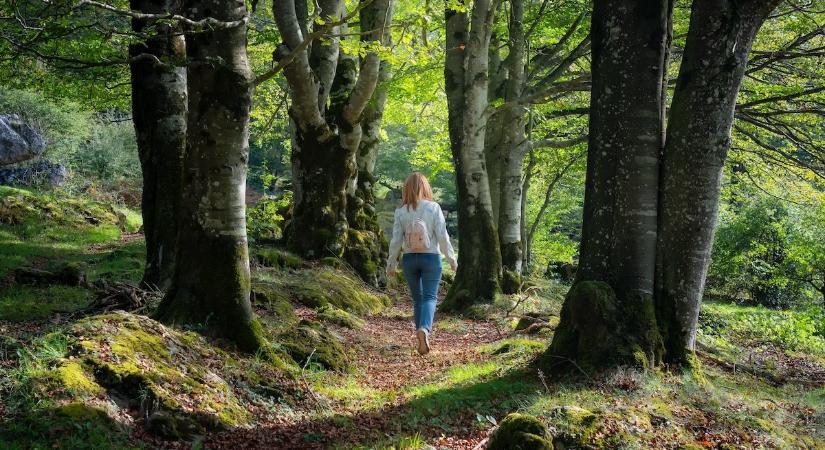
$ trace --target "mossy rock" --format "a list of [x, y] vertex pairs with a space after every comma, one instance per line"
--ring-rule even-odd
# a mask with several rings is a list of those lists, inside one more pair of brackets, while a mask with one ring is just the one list
[[549, 435], [546, 426], [536, 417], [524, 414], [512, 413], [503, 420], [492, 434], [487, 449], [490, 450], [553, 450], [553, 443], [548, 439]]
[[[175, 425], [166, 429], [195, 433], [211, 429], [220, 429], [247, 424], [250, 419], [249, 413], [240, 403], [229, 384], [209, 366], [208, 362], [226, 358], [195, 333], [174, 330], [146, 317], [120, 311], [86, 318], [75, 324], [69, 332], [73, 359], [62, 366], [56, 372], [70, 388], [95, 392], [98, 388], [128, 399], [131, 407], [143, 409], [150, 413], [164, 413]], [[180, 438], [180, 434], [173, 433], [165, 437]]]
[[556, 448], [566, 449], [569, 448], [580, 448], [588, 444], [598, 430], [600, 422], [600, 416], [592, 411], [576, 406], [563, 406], [555, 409], [550, 412], [551, 423], [557, 431], [553, 441]]
[[514, 330], [522, 332], [526, 334], [536, 334], [543, 330], [554, 330], [558, 325], [560, 320], [558, 316], [551, 316], [525, 315], [520, 318], [516, 324]]
[[355, 275], [345, 271], [327, 267], [316, 267], [298, 271], [269, 274], [256, 280], [254, 290], [269, 292], [277, 292], [289, 299], [311, 308], [318, 308], [329, 305], [360, 316], [376, 313], [380, 311], [390, 304], [389, 296], [374, 291]]
[[279, 268], [300, 268], [304, 266], [304, 261], [299, 257], [283, 249], [272, 247], [267, 247], [265, 248], [259, 248], [253, 252], [253, 256], [256, 262], [266, 267]]
[[318, 368], [344, 372], [350, 371], [352, 367], [350, 363], [349, 357], [342, 344], [341, 339], [319, 323], [305, 319], [300, 322], [297, 327], [278, 337], [277, 342], [300, 367], [311, 367], [316, 364]]
[[330, 305], [326, 305], [318, 308], [318, 316], [321, 320], [355, 330], [359, 330], [363, 329], [365, 325], [365, 321], [356, 315]]

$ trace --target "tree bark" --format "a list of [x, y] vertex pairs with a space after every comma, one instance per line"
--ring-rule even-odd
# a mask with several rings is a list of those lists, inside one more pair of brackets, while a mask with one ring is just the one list
[[[514, 293], [519, 291], [521, 287], [523, 245], [521, 237], [522, 164], [529, 147], [525, 134], [526, 122], [525, 108], [517, 106], [502, 111], [504, 136], [498, 149], [502, 165], [498, 195], [499, 213], [497, 219], [500, 249], [504, 273], [502, 287], [504, 293]], [[510, 9], [508, 45], [509, 53], [505, 62], [507, 70], [507, 77], [504, 96], [505, 102], [514, 102], [522, 96], [525, 80], [525, 57], [524, 2], [520, 0], [510, 0]]]
[[560, 324], [545, 358], [550, 365], [573, 360], [583, 367], [596, 368], [619, 364], [654, 364], [662, 358], [662, 346], [657, 327], [653, 299], [656, 252], [658, 171], [659, 156], [662, 146], [662, 122], [665, 58], [667, 53], [669, 8], [668, 0], [635, 0], [616, 5], [604, 0], [596, 0], [591, 21], [592, 51], [592, 84], [583, 232], [577, 280], [564, 302]]
[[[260, 326], [253, 314], [250, 303], [250, 279], [245, 216], [245, 189], [248, 154], [249, 117], [253, 79], [246, 53], [246, 25], [198, 32], [187, 35], [186, 52], [188, 58], [187, 77], [189, 86], [188, 119], [180, 208], [177, 258], [172, 287], [158, 308], [157, 317], [168, 323], [195, 325], [205, 334], [232, 340], [243, 350], [252, 352], [260, 349], [264, 342]], [[194, 19], [210, 16], [222, 21], [235, 21], [245, 17], [246, 9], [243, 0], [194, 0], [186, 3], [187, 14]]]
[[661, 201], [658, 252], [661, 256], [657, 276], [657, 312], [669, 363], [685, 363], [694, 347], [697, 323], [717, 217], [723, 167], [730, 144], [730, 135], [736, 99], [754, 37], [767, 16], [778, 4], [779, 0], [752, 0], [743, 2], [708, 0], [693, 1], [685, 51], [676, 85], [667, 128], [668, 135], [662, 163]]
[[446, 310], [461, 310], [475, 303], [491, 303], [500, 290], [501, 260], [497, 231], [493, 216], [491, 197], [485, 164], [484, 150], [488, 85], [488, 53], [490, 37], [490, 28], [496, 8], [492, 0], [479, 0], [473, 3], [470, 17], [465, 13], [449, 9], [445, 10], [446, 28], [445, 84], [448, 103], [448, 125], [457, 183], [459, 239], [459, 267], [455, 279], [441, 307]]
[[[143, 179], [142, 206], [143, 224], [146, 247], [146, 260], [142, 284], [166, 290], [171, 284], [175, 261], [175, 245], [177, 234], [177, 223], [176, 214], [179, 197], [182, 154], [185, 148], [187, 99], [186, 70], [182, 65], [185, 57], [185, 46], [183, 37], [176, 28], [171, 25], [133, 18], [132, 27], [135, 32], [149, 34], [144, 41], [130, 45], [129, 53], [132, 58], [142, 54], [154, 55], [160, 62], [143, 59], [134, 59], [130, 65], [132, 93], [132, 115], [135, 129]], [[182, 5], [178, 0], [131, 0], [130, 9], [151, 14], [178, 13]]]
[[[292, 98], [290, 113], [293, 138], [292, 163], [294, 194], [293, 216], [287, 229], [287, 245], [302, 256], [315, 259], [327, 256], [346, 257], [365, 280], [375, 282], [381, 263], [380, 256], [383, 245], [375, 245], [376, 238], [350, 221], [348, 215], [358, 216], [347, 206], [350, 199], [357, 198], [358, 153], [362, 138], [362, 114], [373, 96], [380, 77], [380, 59], [378, 53], [370, 52], [359, 62], [356, 57], [339, 51], [339, 36], [314, 42], [310, 51], [302, 50], [284, 70]], [[300, 45], [306, 37], [295, 8], [296, 3], [305, 6], [305, 0], [273, 2], [273, 12], [284, 43], [275, 55], [282, 57]], [[386, 42], [392, 11], [392, 2], [388, 0], [373, 0], [361, 10], [362, 41]], [[320, 3], [322, 18], [329, 23], [343, 18], [345, 2], [341, 0], [326, 0]], [[329, 33], [347, 35], [347, 25], [337, 25]]]

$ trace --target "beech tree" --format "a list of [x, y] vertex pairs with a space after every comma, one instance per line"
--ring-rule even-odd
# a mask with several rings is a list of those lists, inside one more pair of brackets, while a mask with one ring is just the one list
[[[578, 16], [557, 43], [542, 46], [528, 56], [527, 45], [531, 33], [535, 31], [542, 15], [540, 10], [530, 27], [526, 31], [524, 4], [523, 0], [509, 0], [508, 34], [505, 46], [494, 35], [490, 43], [490, 81], [487, 94], [490, 100], [504, 103], [490, 115], [485, 136], [485, 160], [489, 179], [494, 220], [496, 224], [503, 267], [502, 289], [506, 293], [517, 292], [520, 287], [526, 248], [526, 239], [523, 221], [522, 200], [529, 182], [525, 183], [523, 169], [525, 156], [536, 149], [564, 147], [577, 144], [578, 140], [531, 139], [527, 131], [532, 125], [527, 118], [529, 108], [544, 101], [549, 94], [559, 95], [582, 88], [578, 83], [556, 83], [567, 75], [572, 64], [589, 50], [589, 36], [583, 39], [568, 52], [567, 48], [582, 23], [584, 14]], [[507, 47], [508, 53], [504, 60], [500, 58], [501, 47]]]
[[204, 333], [233, 340], [242, 350], [255, 351], [264, 344], [259, 325], [252, 312], [250, 301], [250, 272], [246, 234], [245, 193], [248, 151], [248, 129], [253, 77], [248, 64], [246, 49], [246, 8], [243, 0], [193, 0], [185, 3], [185, 13], [192, 19], [211, 17], [221, 22], [203, 31], [194, 32], [186, 35], [187, 79], [189, 89], [187, 131], [181, 183], [181, 196], [179, 205], [176, 261], [172, 285], [156, 312], [157, 318], [168, 323], [193, 325], [200, 328]]
[[665, 71], [669, 46], [669, 26], [672, 4], [658, 1], [655, 15], [648, 2], [627, 2], [621, 7], [607, 7], [606, 2], [595, 2], [593, 16], [593, 80], [583, 234], [579, 272], [562, 308], [561, 321], [545, 359], [550, 364], [574, 361], [581, 367], [596, 368], [620, 364], [688, 363], [693, 345], [718, 208], [722, 170], [728, 149], [736, 99], [753, 39], [770, 12], [777, 6], [778, 0], [754, 0], [742, 3], [697, 0], [692, 3], [690, 26], [669, 117], [666, 144], [664, 139]]
[[[290, 63], [284, 67], [284, 74], [289, 86], [292, 102], [289, 113], [292, 136], [292, 160], [294, 203], [287, 233], [288, 247], [305, 257], [315, 259], [327, 256], [344, 257], [366, 280], [374, 281], [378, 275], [384, 243], [374, 215], [354, 213], [358, 218], [353, 224], [348, 219], [348, 204], [364, 200], [356, 196], [358, 169], [358, 154], [363, 135], [362, 116], [379, 83], [381, 60], [378, 49], [370, 46], [386, 42], [392, 13], [392, 0], [360, 1], [361, 38], [366, 46], [366, 54], [361, 60], [341, 49], [341, 37], [348, 34], [347, 20], [351, 14], [346, 14], [344, 0], [324, 0], [317, 3], [318, 20], [312, 21], [313, 32], [327, 32], [328, 39], [309, 42], [309, 21], [307, 1], [293, 1], [273, 2], [273, 13], [283, 41], [276, 52], [276, 60], [290, 59]], [[377, 108], [369, 114], [368, 134], [374, 132]], [[368, 169], [370, 158], [362, 158], [363, 166]], [[354, 228], [356, 224], [365, 227], [359, 230]]]
[[[181, 164], [186, 142], [186, 121], [187, 95], [184, 39], [178, 26], [152, 19], [132, 18], [133, 31], [146, 37], [142, 41], [132, 44], [129, 49], [132, 96], [132, 117], [135, 129], [143, 179], [141, 206], [146, 247], [146, 261], [142, 284], [168, 290], [171, 283], [174, 268], [177, 231], [176, 214], [180, 188]], [[131, 0], [131, 10], [144, 14], [177, 14], [182, 6], [178, 0]], [[155, 58], [145, 58], [148, 54]]]
[[657, 313], [668, 360], [672, 362], [686, 362], [694, 347], [698, 318], [717, 218], [723, 168], [729, 147], [736, 100], [755, 36], [769, 14], [779, 5], [780, 0], [752, 0], [745, 2], [694, 0], [687, 40], [668, 120], [668, 134], [662, 162], [657, 275]]
[[449, 122], [448, 126], [455, 169], [458, 198], [459, 251], [458, 272], [441, 307], [447, 310], [464, 308], [475, 303], [491, 302], [499, 291], [502, 270], [497, 228], [494, 220], [492, 202], [484, 155], [488, 85], [488, 50], [497, 1], [479, 0], [473, 3], [470, 11], [452, 9], [448, 6], [445, 11], [446, 46], [445, 77]]

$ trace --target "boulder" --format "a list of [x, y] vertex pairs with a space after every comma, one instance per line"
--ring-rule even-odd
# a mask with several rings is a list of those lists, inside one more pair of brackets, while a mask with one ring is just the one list
[[553, 450], [554, 447], [549, 438], [549, 434], [545, 425], [536, 417], [524, 414], [512, 413], [505, 418], [491, 435], [487, 449], [490, 450]]
[[44, 136], [33, 127], [15, 115], [0, 115], [0, 166], [18, 163], [32, 159], [40, 155], [45, 148], [46, 144]]
[[548, 263], [545, 275], [546, 277], [558, 280], [565, 283], [573, 283], [578, 267], [576, 263], [573, 263], [561, 261], [552, 261]]
[[16, 185], [21, 186], [44, 185], [51, 187], [60, 186], [64, 184], [68, 176], [68, 172], [65, 166], [45, 160], [42, 160], [25, 167], [7, 168], [0, 169], [0, 185]]

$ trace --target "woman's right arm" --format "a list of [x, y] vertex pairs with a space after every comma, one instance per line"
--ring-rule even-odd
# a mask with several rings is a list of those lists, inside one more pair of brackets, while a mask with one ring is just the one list
[[397, 208], [395, 211], [393, 225], [393, 231], [392, 238], [389, 245], [389, 254], [386, 267], [387, 272], [394, 272], [397, 267], [398, 257], [401, 249], [403, 234], [403, 226], [401, 222], [401, 209]]

